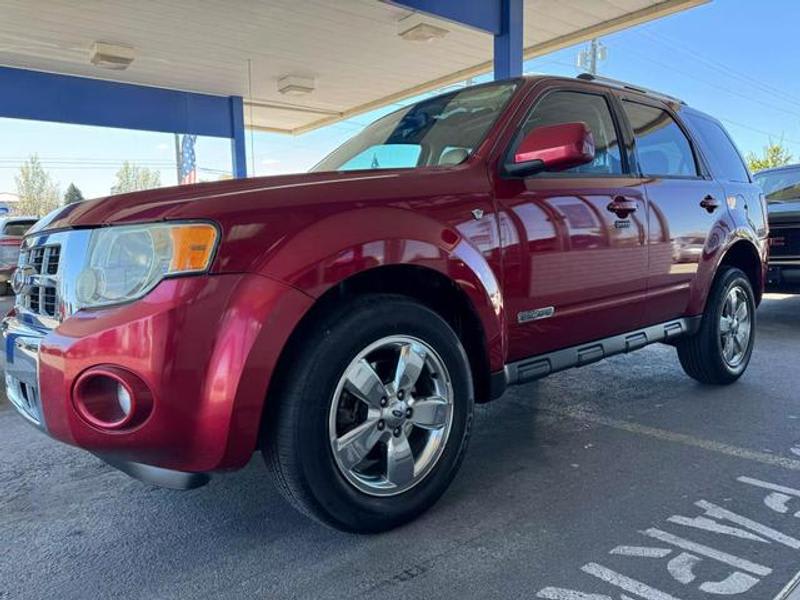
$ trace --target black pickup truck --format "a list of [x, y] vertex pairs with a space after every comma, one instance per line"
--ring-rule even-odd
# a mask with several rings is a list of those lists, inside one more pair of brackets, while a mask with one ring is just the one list
[[768, 291], [800, 293], [800, 163], [760, 171], [754, 175], [755, 181], [761, 185], [767, 198], [770, 229], [770, 255], [767, 287]]

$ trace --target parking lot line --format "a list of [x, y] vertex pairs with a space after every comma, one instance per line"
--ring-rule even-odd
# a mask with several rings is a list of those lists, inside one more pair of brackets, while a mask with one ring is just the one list
[[767, 453], [701, 438], [668, 430], [647, 426], [638, 423], [617, 419], [586, 411], [579, 408], [571, 408], [550, 404], [537, 406], [537, 409], [574, 419], [597, 424], [670, 442], [681, 444], [735, 457], [753, 461], [794, 471], [800, 471], [800, 460], [778, 456]]
[[800, 572], [798, 572], [781, 591], [773, 600], [800, 600]]

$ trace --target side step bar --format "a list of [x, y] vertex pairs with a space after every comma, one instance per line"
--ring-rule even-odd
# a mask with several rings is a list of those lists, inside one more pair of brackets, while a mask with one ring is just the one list
[[584, 366], [615, 355], [635, 351], [655, 342], [668, 342], [683, 336], [693, 334], [699, 329], [702, 316], [674, 320], [642, 329], [580, 345], [528, 358], [506, 365], [504, 372], [499, 373], [504, 382], [493, 381], [493, 398], [500, 397], [506, 386], [525, 383], [539, 379], [551, 374], [574, 367]]

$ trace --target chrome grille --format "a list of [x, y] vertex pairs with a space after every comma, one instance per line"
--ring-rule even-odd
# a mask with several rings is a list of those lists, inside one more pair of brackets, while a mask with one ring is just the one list
[[59, 315], [58, 308], [59, 301], [57, 276], [59, 269], [61, 250], [59, 245], [42, 245], [29, 248], [20, 253], [19, 267], [32, 272], [30, 285], [17, 297], [17, 303], [34, 314], [55, 318]]

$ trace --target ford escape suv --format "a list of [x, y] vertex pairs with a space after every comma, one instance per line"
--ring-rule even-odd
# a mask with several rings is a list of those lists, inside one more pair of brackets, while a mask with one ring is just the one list
[[408, 106], [377, 120], [305, 174], [201, 184], [122, 195], [70, 205], [50, 214], [25, 236], [15, 277], [16, 305], [2, 323], [7, 394], [23, 417], [53, 438], [81, 447], [134, 477], [167, 487], [190, 488], [205, 483], [210, 473], [241, 468], [260, 449], [279, 489], [295, 507], [330, 526], [352, 531], [382, 531], [414, 518], [440, 498], [457, 471], [469, 439], [474, 404], [498, 398], [507, 387], [661, 341], [675, 346], [685, 372], [703, 384], [731, 384], [746, 370], [753, 348], [756, 309], [764, 287], [768, 232], [762, 195], [720, 123], [670, 97], [609, 80], [531, 77], [467, 87]]

